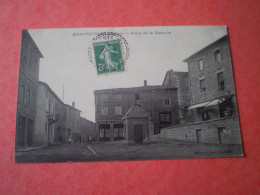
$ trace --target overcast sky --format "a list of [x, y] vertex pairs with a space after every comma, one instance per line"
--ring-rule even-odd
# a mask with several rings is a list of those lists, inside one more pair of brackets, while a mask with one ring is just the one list
[[[76, 108], [82, 111], [82, 116], [94, 121], [95, 119], [94, 90], [101, 89], [143, 86], [143, 80], [147, 80], [149, 85], [161, 85], [167, 70], [173, 69], [175, 71], [187, 71], [187, 64], [183, 62], [184, 59], [221, 37], [227, 34], [226, 26], [204, 26], [180, 27], [138, 27], [116, 28], [104, 28], [52, 29], [28, 30], [44, 57], [40, 62], [40, 76], [39, 80], [47, 83], [58, 96], [63, 100], [63, 85], [64, 87], [64, 103], [72, 105], [72, 101], [76, 101]], [[124, 33], [123, 36], [128, 43], [129, 51], [129, 57], [125, 65], [127, 71], [105, 75], [97, 75], [96, 67], [90, 62], [88, 54], [88, 48], [92, 46], [92, 39], [97, 35], [77, 36], [72, 35], [77, 33], [98, 32], [105, 32]], [[171, 34], [155, 34], [156, 30], [158, 32], [167, 32]], [[153, 34], [144, 35], [143, 32], [153, 32]]]

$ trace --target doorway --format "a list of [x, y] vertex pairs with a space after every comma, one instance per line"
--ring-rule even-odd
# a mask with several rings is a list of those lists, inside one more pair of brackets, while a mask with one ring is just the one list
[[32, 146], [33, 138], [33, 120], [28, 119], [27, 124], [27, 146]]
[[222, 144], [223, 142], [224, 137], [224, 133], [225, 127], [218, 127], [218, 140], [219, 144]]
[[202, 141], [202, 130], [200, 129], [196, 129], [196, 131], [197, 143], [201, 143]]
[[135, 143], [143, 143], [143, 126], [141, 125], [135, 125], [134, 128], [134, 139]]

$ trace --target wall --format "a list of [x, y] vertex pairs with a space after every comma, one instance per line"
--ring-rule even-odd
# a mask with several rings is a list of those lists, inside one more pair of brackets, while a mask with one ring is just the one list
[[166, 128], [161, 131], [161, 137], [169, 139], [173, 139], [186, 141], [193, 142], [197, 142], [197, 137], [196, 132], [197, 128], [202, 130], [202, 138], [201, 143], [213, 143], [218, 144], [219, 142], [218, 131], [217, 127], [225, 127], [227, 130], [227, 134], [223, 137], [222, 142], [224, 144], [241, 144], [241, 137], [240, 132], [239, 121], [237, 116], [233, 116], [235, 117], [231, 117], [223, 119], [218, 119], [214, 120], [195, 123], [187, 125], [178, 126], [176, 127]]

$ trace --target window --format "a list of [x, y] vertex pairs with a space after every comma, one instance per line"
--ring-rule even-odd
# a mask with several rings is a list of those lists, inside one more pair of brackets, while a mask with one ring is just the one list
[[140, 95], [141, 94], [137, 93], [135, 95], [135, 100], [140, 100]]
[[46, 121], [45, 123], [45, 135], [47, 135], [48, 127], [48, 125]]
[[232, 98], [228, 98], [228, 99], [221, 103], [219, 106], [220, 117], [222, 118], [224, 117], [228, 117], [233, 115], [233, 107]]
[[28, 89], [27, 91], [26, 98], [27, 102], [26, 100], [26, 105], [29, 106], [30, 106], [30, 90]]
[[198, 68], [199, 70], [203, 70], [204, 68], [203, 60], [201, 58], [198, 62]]
[[24, 104], [25, 102], [25, 86], [22, 85], [21, 88], [21, 96], [20, 94], [21, 98], [21, 103]]
[[110, 125], [108, 124], [100, 124], [99, 127], [99, 137], [100, 141], [109, 141], [110, 139]]
[[217, 74], [218, 85], [218, 89], [222, 91], [224, 90], [225, 86], [223, 75], [223, 72], [221, 72]]
[[160, 123], [161, 122], [171, 123], [171, 113], [169, 112], [163, 112], [159, 114], [160, 119]]
[[160, 112], [159, 115], [159, 129], [155, 128], [154, 129], [154, 134], [158, 134], [160, 133], [160, 129], [167, 127], [172, 125], [171, 112]]
[[115, 106], [115, 115], [122, 115], [122, 107], [120, 106]]
[[113, 125], [114, 133], [114, 140], [120, 140], [124, 139], [124, 125], [122, 124], [115, 124]]
[[108, 115], [108, 107], [106, 106], [101, 106], [101, 115]]
[[103, 102], [107, 101], [107, 95], [101, 95], [101, 101]]
[[26, 56], [23, 56], [21, 63], [21, 66], [22, 70], [26, 71]]
[[205, 93], [206, 92], [205, 79], [201, 79], [200, 82], [200, 93]]
[[35, 98], [34, 100], [35, 96], [34, 98], [34, 92], [32, 95], [32, 109], [36, 108], [35, 107]]
[[164, 106], [171, 106], [171, 99], [169, 97], [165, 97], [167, 98], [164, 98]]
[[215, 61], [218, 62], [222, 61], [221, 60], [221, 55], [220, 50], [216, 50], [214, 53], [215, 57]]
[[210, 119], [210, 115], [208, 110], [203, 110], [202, 112], [201, 110], [202, 120], [205, 121], [209, 119]]
[[115, 94], [115, 101], [121, 101], [121, 95], [119, 94]]

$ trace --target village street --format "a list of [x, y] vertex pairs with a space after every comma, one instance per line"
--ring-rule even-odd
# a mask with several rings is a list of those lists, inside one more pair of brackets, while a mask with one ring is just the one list
[[88, 144], [62, 144], [44, 147], [36, 149], [24, 151], [16, 151], [16, 162], [68, 162], [91, 161], [104, 161], [133, 160], [166, 159], [195, 158], [217, 157], [218, 156], [227, 157], [238, 156], [241, 149], [241, 145], [227, 145], [211, 144], [191, 143], [172, 140], [165, 140], [141, 144], [135, 144], [129, 145], [123, 141], [105, 142], [100, 142]]

